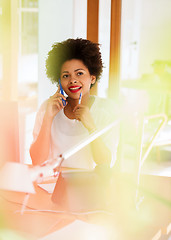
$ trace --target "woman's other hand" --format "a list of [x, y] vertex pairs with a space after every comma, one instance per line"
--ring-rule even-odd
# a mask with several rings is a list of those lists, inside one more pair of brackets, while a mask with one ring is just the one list
[[82, 123], [89, 132], [92, 132], [96, 127], [95, 125], [89, 109], [89, 107], [81, 104], [78, 104], [73, 110], [73, 111], [75, 114], [75, 119], [81, 121]]

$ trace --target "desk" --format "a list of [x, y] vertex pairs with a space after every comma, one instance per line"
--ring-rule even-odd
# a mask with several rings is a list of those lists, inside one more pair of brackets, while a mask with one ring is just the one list
[[[171, 179], [151, 176], [142, 176], [142, 189], [145, 195], [145, 201], [140, 212], [136, 212], [131, 201], [131, 193], [134, 189], [130, 176], [124, 173], [124, 178], [122, 174], [114, 174], [114, 178], [111, 179], [110, 194], [110, 203], [107, 210], [111, 212], [114, 215], [109, 215], [102, 212], [86, 215], [71, 215], [68, 211], [68, 213], [37, 212], [26, 212], [22, 215], [19, 213], [13, 213], [17, 210], [21, 210], [21, 204], [26, 194], [22, 193], [2, 191], [0, 195], [9, 201], [3, 201], [4, 207], [6, 210], [6, 216], [9, 227], [13, 229], [16, 229], [28, 237], [29, 240], [39, 238], [57, 230], [78, 219], [91, 223], [102, 224], [106, 226], [110, 226], [110, 229], [113, 229], [113, 238], [109, 239], [115, 239], [114, 236], [119, 236], [116, 240], [124, 240], [122, 239], [131, 240], [158, 240], [163, 231], [164, 227], [168, 226], [171, 221], [171, 209], [168, 205], [171, 197]], [[57, 211], [62, 209], [51, 201], [51, 195], [35, 185], [36, 194], [30, 195], [29, 201], [27, 205], [30, 208], [46, 210], [48, 209]], [[162, 202], [164, 198], [166, 202]], [[109, 240], [107, 238], [102, 240]]]
[[[21, 211], [22, 204], [26, 193], [3, 191], [2, 194], [5, 200], [7, 199], [8, 201], [4, 201], [4, 205], [6, 210], [5, 216], [8, 224], [11, 228], [16, 230], [27, 236], [28, 233], [30, 238], [31, 239], [35, 237], [41, 237], [46, 235], [53, 231], [58, 229], [75, 220], [75, 217], [68, 214], [59, 214], [55, 215], [54, 213], [46, 212], [24, 212], [23, 216], [19, 213], [21, 212], [15, 213], [15, 211]], [[38, 209], [43, 210], [59, 210], [61, 209], [54, 205], [51, 200], [51, 195], [47, 193], [36, 185], [35, 188], [37, 194], [30, 194], [30, 196], [27, 205], [26, 210]], [[58, 222], [58, 224], [53, 227], [53, 225]]]

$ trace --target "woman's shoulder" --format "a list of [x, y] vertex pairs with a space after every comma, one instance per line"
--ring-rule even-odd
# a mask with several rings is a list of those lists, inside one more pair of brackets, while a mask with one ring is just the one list
[[108, 98], [104, 98], [97, 96], [93, 96], [94, 98], [94, 104], [98, 109], [100, 106], [101, 111], [103, 109], [108, 111], [108, 109], [110, 109], [117, 110], [118, 108], [118, 104], [113, 100]]
[[43, 101], [38, 108], [38, 112], [44, 112], [46, 109], [48, 101], [48, 99], [47, 99]]
[[46, 101], [42, 102], [38, 108], [36, 115], [36, 119], [40, 119], [39, 120], [41, 119], [42, 120], [46, 111], [47, 104], [48, 100], [44, 100]]
[[116, 119], [118, 118], [118, 111], [115, 109], [117, 109], [115, 105], [116, 105], [114, 101], [110, 99], [106, 98], [103, 98], [98, 96], [94, 96], [94, 103], [91, 109], [91, 113], [97, 127], [100, 128], [101, 128], [112, 122]]

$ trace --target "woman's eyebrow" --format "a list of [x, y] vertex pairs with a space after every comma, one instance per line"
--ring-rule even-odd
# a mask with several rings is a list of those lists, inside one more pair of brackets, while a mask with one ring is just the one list
[[80, 68], [75, 70], [73, 71], [75, 72], [81, 70], [85, 71], [86, 70]]
[[[80, 68], [79, 69], [75, 69], [74, 72], [81, 71], [79, 70], [86, 71], [84, 69]], [[64, 73], [69, 73], [69, 71], [65, 70], [61, 73], [63, 74]]]

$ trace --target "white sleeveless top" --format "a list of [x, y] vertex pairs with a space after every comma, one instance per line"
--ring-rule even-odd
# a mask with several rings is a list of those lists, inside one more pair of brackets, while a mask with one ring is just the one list
[[[89, 134], [88, 130], [86, 129], [80, 121], [74, 119], [70, 119], [65, 115], [62, 109], [55, 117], [52, 124], [51, 131], [51, 144], [50, 149], [49, 158], [55, 158], [77, 144], [82, 140], [86, 138]], [[96, 127], [100, 129], [108, 124], [113, 121], [116, 115], [116, 107], [112, 101], [94, 96], [95, 99], [90, 109], [91, 114], [94, 120]], [[85, 147], [67, 159], [65, 159], [62, 165], [64, 167], [78, 168], [89, 169], [93, 169], [96, 165], [93, 159], [92, 153], [91, 152], [91, 148], [90, 144]], [[106, 146], [110, 149], [114, 156], [116, 153], [117, 144], [118, 140], [118, 132], [116, 127], [111, 132], [111, 130], [107, 133], [102, 136], [103, 141]], [[46, 104], [46, 100], [40, 108], [37, 114], [34, 128], [33, 133], [34, 142], [35, 141], [39, 133], [45, 112]]]

